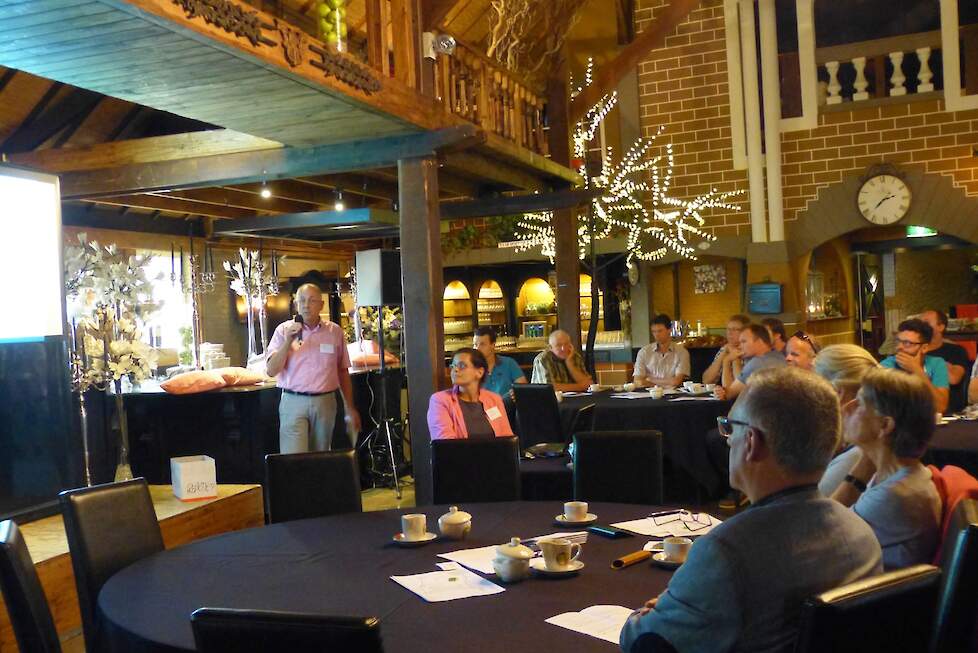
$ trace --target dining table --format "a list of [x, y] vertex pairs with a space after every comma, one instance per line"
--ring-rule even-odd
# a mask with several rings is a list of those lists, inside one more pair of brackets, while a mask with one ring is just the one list
[[[640, 550], [649, 538], [637, 535], [613, 540], [590, 532], [579, 556], [585, 567], [573, 574], [550, 577], [535, 574], [519, 583], [504, 584], [493, 574], [481, 574], [505, 590], [498, 594], [430, 603], [393, 581], [390, 577], [438, 571], [439, 554], [508, 542], [512, 536], [525, 538], [565, 531], [554, 522], [563, 509], [561, 502], [502, 502], [459, 506], [472, 515], [472, 530], [463, 541], [438, 538], [423, 546], [406, 548], [393, 542], [402, 514], [414, 511], [426, 514], [428, 530], [437, 530], [437, 518], [448, 509], [447, 505], [340, 515], [281, 523], [223, 534], [151, 555], [119, 571], [106, 582], [98, 597], [98, 619], [110, 651], [167, 653], [195, 650], [189, 615], [199, 607], [276, 610], [327, 615], [374, 616], [380, 619], [384, 649], [390, 653], [410, 653], [422, 651], [538, 652], [544, 644], [554, 650], [609, 652], [618, 648], [612, 643], [545, 622], [548, 618], [598, 605], [616, 605], [635, 609], [664, 590], [673, 572], [645, 561], [619, 570], [610, 566], [617, 557]], [[592, 503], [588, 508], [602, 524], [645, 517], [659, 507], [630, 504]]]
[[651, 429], [662, 432], [664, 458], [678, 476], [671, 485], [690, 489], [676, 498], [700, 500], [704, 491], [707, 496], [715, 496], [726, 488], [726, 472], [710, 462], [707, 450], [708, 434], [717, 427], [716, 417], [728, 414], [733, 401], [715, 399], [711, 396], [693, 396], [679, 391], [656, 400], [645, 392], [625, 393], [603, 391], [584, 393], [564, 394], [558, 407], [562, 424], [566, 431], [578, 410], [589, 404], [594, 404], [594, 431], [644, 430]]
[[978, 477], [978, 421], [963, 418], [949, 421], [936, 427], [928, 448], [923, 458], [923, 462], [940, 467], [951, 465], [960, 467], [972, 475]]

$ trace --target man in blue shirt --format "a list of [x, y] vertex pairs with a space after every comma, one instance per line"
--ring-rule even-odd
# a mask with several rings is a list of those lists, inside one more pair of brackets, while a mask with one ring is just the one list
[[786, 367], [785, 357], [773, 349], [770, 335], [766, 327], [757, 324], [746, 325], [740, 335], [740, 349], [725, 356], [723, 361], [722, 388], [717, 394], [718, 398], [734, 399], [744, 390], [751, 375], [758, 370], [771, 367]]
[[942, 413], [947, 409], [949, 401], [949, 379], [947, 366], [941, 358], [925, 355], [933, 336], [933, 331], [930, 325], [920, 319], [912, 318], [899, 323], [896, 337], [897, 353], [886, 358], [880, 363], [884, 367], [902, 370], [921, 377], [928, 385], [934, 398], [936, 412]]
[[481, 326], [474, 332], [473, 347], [481, 352], [489, 365], [488, 372], [484, 378], [482, 387], [505, 398], [509, 396], [513, 385], [517, 383], [527, 383], [527, 379], [519, 366], [513, 359], [497, 355], [495, 347], [496, 337], [495, 331], [491, 327]]

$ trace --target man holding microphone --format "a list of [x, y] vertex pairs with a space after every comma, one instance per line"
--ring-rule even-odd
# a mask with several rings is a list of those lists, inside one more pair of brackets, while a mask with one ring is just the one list
[[277, 376], [277, 383], [282, 392], [279, 410], [280, 416], [280, 453], [330, 450], [337, 411], [335, 390], [339, 389], [345, 402], [347, 417], [356, 433], [360, 431], [360, 417], [354, 405], [351, 379], [349, 373], [350, 360], [342, 328], [334, 322], [324, 321], [319, 317], [325, 303], [321, 291], [315, 284], [308, 283], [300, 286], [294, 297], [298, 314], [295, 319], [284, 322], [277, 327], [268, 346], [266, 362], [266, 370], [269, 376]]

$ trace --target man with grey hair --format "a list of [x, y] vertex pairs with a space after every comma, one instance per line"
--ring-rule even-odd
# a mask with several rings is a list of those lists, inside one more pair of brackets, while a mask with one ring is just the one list
[[350, 360], [342, 328], [333, 322], [321, 320], [320, 313], [324, 307], [322, 292], [315, 284], [307, 283], [299, 287], [295, 295], [298, 317], [278, 325], [270, 341], [266, 354], [266, 371], [271, 376], [277, 376], [277, 383], [282, 392], [280, 403], [280, 451], [285, 454], [330, 449], [337, 415], [336, 390], [342, 392], [348, 417], [355, 433], [360, 429], [360, 418], [353, 401], [352, 382], [349, 373]]
[[790, 651], [795, 643], [802, 602], [811, 595], [882, 572], [880, 547], [872, 530], [856, 514], [818, 492], [817, 484], [840, 438], [840, 409], [835, 392], [826, 381], [803, 370], [788, 367], [759, 370], [737, 399], [728, 417], [717, 418], [719, 426], [730, 447], [730, 484], [747, 494], [753, 505], [696, 540], [685, 563], [676, 571], [665, 591], [627, 619], [619, 640], [625, 653], [656, 651], [707, 652], [740, 651]]
[[532, 383], [544, 383], [552, 385], [556, 391], [573, 391], [580, 392], [587, 391], [593, 380], [586, 370], [583, 359], [575, 350], [569, 334], [565, 331], [559, 329], [552, 332], [549, 337], [549, 348], [537, 355], [533, 362], [532, 373]]

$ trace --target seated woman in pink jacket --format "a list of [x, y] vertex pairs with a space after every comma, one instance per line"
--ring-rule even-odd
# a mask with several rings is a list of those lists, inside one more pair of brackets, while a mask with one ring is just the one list
[[455, 353], [451, 366], [452, 388], [433, 394], [430, 399], [427, 418], [431, 439], [486, 439], [513, 435], [501, 396], [480, 387], [488, 371], [488, 364], [481, 352], [471, 348], [462, 348]]

